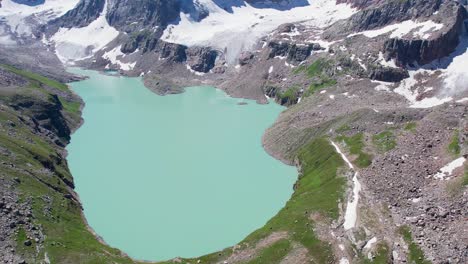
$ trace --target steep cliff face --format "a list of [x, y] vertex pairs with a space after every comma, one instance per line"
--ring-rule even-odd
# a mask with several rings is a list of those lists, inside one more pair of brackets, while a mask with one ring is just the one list
[[12, 99], [10, 105], [13, 109], [27, 115], [31, 116], [38, 130], [42, 128], [50, 131], [57, 135], [59, 139], [63, 140], [63, 143], [67, 143], [70, 139], [71, 131], [67, 122], [61, 111], [63, 110], [63, 106], [56, 94], [50, 94], [43, 100], [38, 100], [34, 98], [25, 96], [17, 96]]
[[133, 262], [118, 251], [100, 243], [87, 227], [82, 217], [82, 208], [75, 192], [73, 178], [68, 168], [64, 146], [68, 143], [71, 131], [76, 129], [80, 124], [80, 112], [81, 100], [70, 91], [67, 86], [43, 76], [6, 65], [0, 65], [0, 220], [0, 258], [3, 263], [131, 263]]
[[107, 3], [107, 9], [106, 18], [110, 25], [122, 32], [136, 32], [142, 29], [150, 30], [156, 32], [161, 32], [169, 23], [177, 20], [180, 12], [180, 4], [179, 0], [162, 1], [142, 0], [137, 1], [125, 0], [81, 0], [76, 7], [69, 11], [61, 17], [49, 22], [49, 30], [53, 33], [61, 27], [68, 28], [79, 28], [87, 26], [98, 18]]
[[[326, 31], [326, 36], [332, 39], [349, 38], [361, 34], [369, 38], [376, 39], [371, 42], [378, 42], [380, 46], [379, 50], [384, 54], [385, 60], [395, 59], [397, 65], [403, 67], [410, 63], [427, 64], [434, 60], [442, 58], [453, 52], [459, 43], [459, 39], [462, 34], [464, 21], [467, 17], [466, 10], [459, 2], [448, 0], [437, 0], [433, 1], [417, 0], [410, 0], [406, 1], [388, 1], [375, 4], [358, 12], [347, 19], [336, 23]], [[398, 33], [400, 29], [403, 33]]]
[[286, 61], [297, 64], [305, 60], [311, 55], [312, 51], [316, 51], [321, 49], [320, 44], [310, 44], [304, 45], [306, 44], [298, 45], [293, 43], [281, 42], [272, 41], [267, 44], [270, 49], [269, 58], [271, 59], [277, 57], [284, 57], [288, 60]]
[[92, 22], [97, 19], [103, 10], [106, 0], [81, 0], [75, 8], [69, 11], [63, 16], [52, 21], [49, 24], [52, 30], [56, 30], [60, 27], [69, 28], [77, 27], [79, 28], [87, 26]]
[[429, 63], [434, 60], [442, 58], [453, 52], [459, 43], [459, 39], [464, 27], [464, 21], [467, 17], [466, 11], [462, 6], [455, 2], [450, 2], [442, 6], [438, 11], [441, 16], [449, 18], [444, 21], [446, 29], [442, 32], [428, 39], [412, 38], [392, 38], [385, 41], [384, 46], [384, 52], [387, 59], [395, 58], [398, 65], [406, 65], [415, 62], [421, 65]]
[[206, 73], [210, 71], [214, 67], [216, 59], [218, 55], [218, 52], [208, 47], [192, 47], [187, 50], [188, 66], [193, 70], [199, 72]]
[[405, 1], [387, 1], [379, 5], [365, 9], [351, 16], [348, 20], [338, 23], [333, 26], [336, 30], [336, 31], [344, 34], [348, 34], [351, 32], [357, 32], [374, 29], [395, 23], [407, 20], [413, 20], [422, 17], [429, 17], [439, 10], [442, 4], [447, 4], [451, 5], [452, 1], [438, 0], [433, 1], [417, 0], [409, 0]]
[[107, 19], [110, 25], [121, 31], [128, 32], [134, 32], [143, 29], [153, 30], [155, 32], [161, 32], [171, 22], [177, 21], [180, 11], [180, 4], [178, 0], [142, 0], [138, 1], [130, 0], [109, 0], [109, 9], [107, 15]]

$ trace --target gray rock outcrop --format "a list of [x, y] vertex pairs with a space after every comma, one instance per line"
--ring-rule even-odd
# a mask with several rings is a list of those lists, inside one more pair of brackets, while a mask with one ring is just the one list
[[216, 59], [218, 55], [218, 52], [208, 47], [192, 47], [187, 49], [187, 63], [190, 67], [194, 71], [206, 73], [210, 71], [215, 65]]

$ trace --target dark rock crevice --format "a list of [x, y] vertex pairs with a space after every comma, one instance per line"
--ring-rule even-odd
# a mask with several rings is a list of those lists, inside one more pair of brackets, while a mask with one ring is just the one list
[[13, 109], [31, 117], [33, 122], [38, 125], [36, 129], [40, 130], [45, 129], [51, 132], [59, 138], [62, 143], [67, 143], [70, 139], [71, 130], [65, 118], [62, 113], [63, 107], [57, 95], [53, 94], [48, 96], [48, 100], [38, 100], [36, 99], [17, 95], [12, 98], [10, 105]]

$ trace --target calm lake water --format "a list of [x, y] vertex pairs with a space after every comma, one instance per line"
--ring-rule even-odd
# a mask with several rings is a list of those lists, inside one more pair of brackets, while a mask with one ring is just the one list
[[[71, 143], [67, 148], [69, 152], [68, 160], [76, 185], [76, 189], [83, 203], [85, 215], [91, 227], [109, 244], [122, 250], [134, 258], [148, 260], [164, 260], [176, 257], [196, 257], [234, 245], [254, 230], [262, 226], [282, 208], [292, 193], [292, 187], [297, 175], [296, 168], [283, 164], [267, 154], [261, 146], [261, 136], [284, 108], [274, 103], [260, 105], [248, 100], [230, 98], [223, 92], [210, 87], [194, 87], [179, 95], [158, 96], [143, 86], [141, 79], [103, 75], [93, 71], [71, 69], [72, 72], [87, 75], [91, 79], [71, 84], [73, 90], [81, 96], [86, 104], [83, 114], [85, 123], [72, 137]], [[245, 101], [248, 105], [237, 105]]]

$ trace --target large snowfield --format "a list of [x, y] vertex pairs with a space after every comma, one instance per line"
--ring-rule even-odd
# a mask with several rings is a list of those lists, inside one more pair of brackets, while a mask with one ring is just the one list
[[27, 23], [23, 20], [27, 17], [33, 15], [35, 19], [40, 22], [45, 22], [49, 20], [60, 16], [64, 14], [75, 7], [79, 0], [46, 0], [44, 4], [34, 6], [30, 6], [16, 3], [10, 0], [2, 0], [1, 3], [2, 7], [0, 9], [0, 18], [3, 18], [10, 27], [11, 31], [19, 35], [31, 35], [31, 30]]
[[[211, 0], [194, 0], [197, 8], [209, 11], [208, 16], [198, 22], [192, 13], [180, 13], [180, 20], [167, 27], [163, 34], [162, 39], [169, 42], [193, 46], [210, 46], [224, 52], [228, 63], [235, 67], [240, 52], [251, 49], [257, 44], [260, 38], [268, 35], [281, 24], [293, 22], [300, 22], [319, 31], [338, 20], [347, 18], [358, 11], [345, 4], [336, 4], [336, 0], [307, 0], [305, 5], [295, 7], [283, 8], [278, 4], [268, 7], [255, 7], [245, 2], [232, 0], [219, 1]], [[464, 37], [457, 50], [450, 56], [439, 61], [410, 70], [410, 77], [402, 81], [394, 91], [407, 99], [411, 108], [429, 108], [466, 97], [468, 78], [468, 37]], [[75, 61], [91, 57], [99, 50], [104, 48], [120, 34], [106, 21], [107, 3], [100, 16], [88, 26], [81, 28], [62, 28], [48, 40], [44, 39], [44, 43], [54, 45], [56, 53], [62, 62], [73, 64]], [[0, 26], [0, 45], [16, 45], [15, 36], [32, 36], [31, 28], [25, 20], [33, 17], [38, 23], [44, 23], [65, 13], [75, 7], [79, 0], [46, 0], [43, 5], [29, 6], [15, 3], [11, 0], [3, 0], [0, 10], [0, 19], [4, 22]], [[424, 21], [407, 20], [377, 29], [350, 34], [349, 36], [360, 35], [372, 38], [387, 34], [391, 37], [415, 37], [430, 40], [433, 32], [443, 30], [444, 25], [430, 20]], [[423, 73], [432, 73], [436, 70], [441, 70], [442, 86], [432, 97], [420, 99], [420, 92], [413, 88], [418, 84], [417, 75]], [[120, 61], [124, 56], [118, 50], [114, 49], [104, 54], [104, 58], [124, 70], [132, 70], [135, 63], [124, 63]], [[385, 66], [396, 67], [393, 61], [385, 62], [381, 53], [380, 63]], [[378, 86], [388, 91], [391, 84], [382, 83]], [[326, 42], [317, 36], [316, 42]], [[364, 70], [367, 67], [358, 59]], [[301, 34], [299, 31], [291, 34]], [[223, 4], [230, 8], [224, 8]]]
[[78, 28], [60, 28], [59, 30], [51, 39], [55, 44], [57, 55], [62, 62], [72, 62], [90, 57], [97, 51], [103, 48], [111, 41], [119, 35], [119, 32], [108, 24], [106, 17], [107, 9], [107, 0], [103, 10], [98, 18], [86, 27]]
[[162, 38], [167, 41], [190, 46], [198, 45], [205, 46], [210, 46], [227, 52], [227, 58], [228, 62], [233, 63], [238, 54], [242, 51], [250, 49], [259, 39], [274, 30], [280, 25], [284, 23], [306, 21], [308, 25], [323, 28], [338, 20], [346, 18], [352, 15], [356, 10], [345, 4], [341, 4], [337, 5], [335, 1], [325, 0], [309, 0], [309, 5], [292, 8], [288, 10], [280, 10], [273, 8], [256, 8], [248, 4], [232, 8], [232, 12], [226, 11], [217, 5], [211, 0], [199, 0], [200, 4], [206, 7], [210, 12], [209, 16], [198, 22], [192, 19], [190, 14], [180, 13], [181, 19], [178, 24], [169, 26], [165, 31]]

